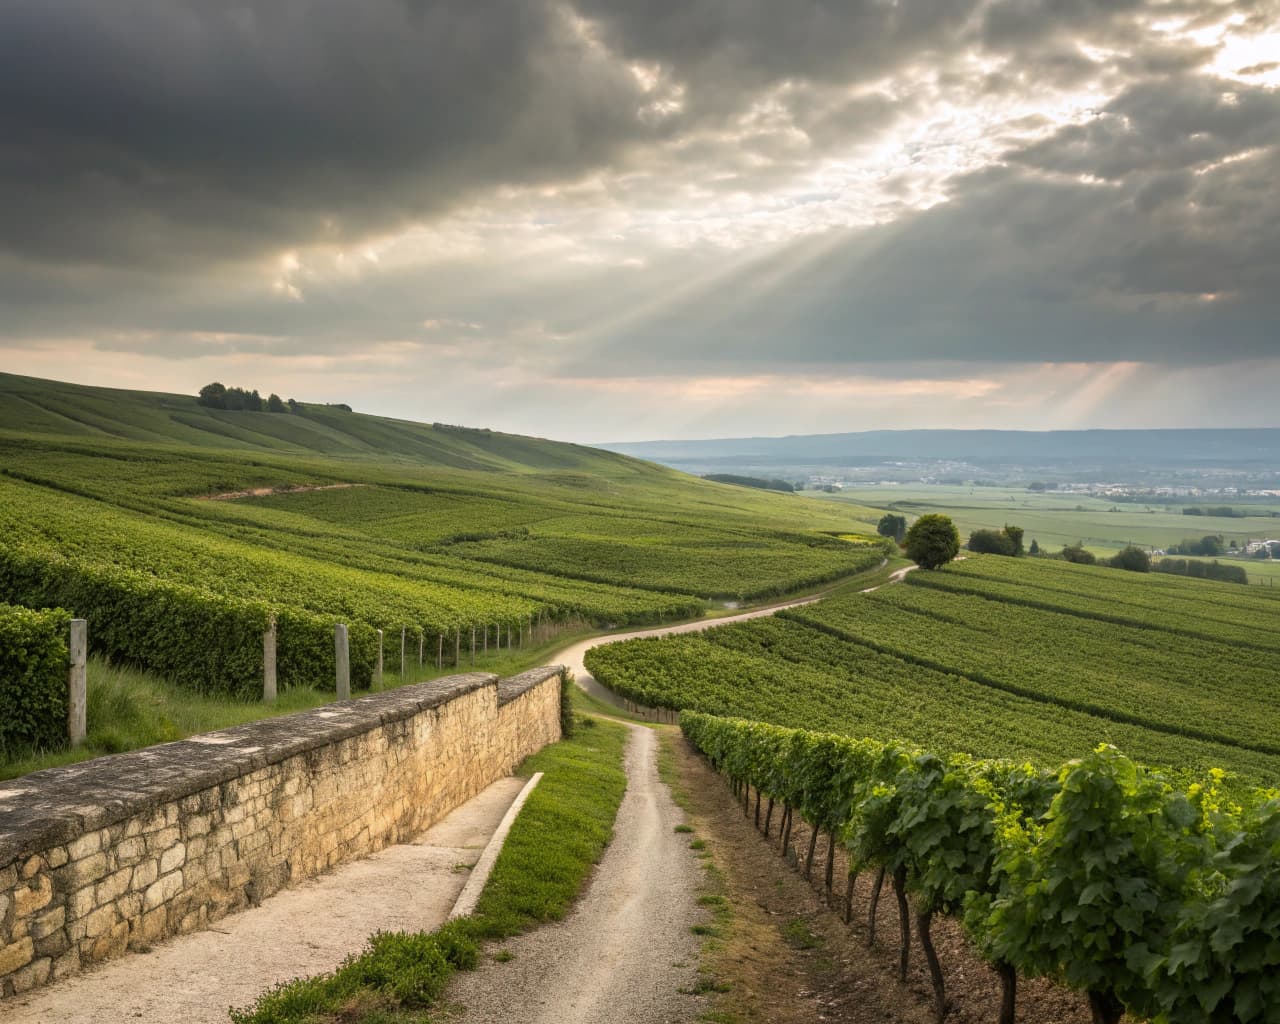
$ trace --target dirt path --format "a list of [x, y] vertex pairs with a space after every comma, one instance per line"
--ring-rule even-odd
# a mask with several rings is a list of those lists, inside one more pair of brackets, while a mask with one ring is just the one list
[[[702, 631], [719, 626], [770, 616], [782, 610], [816, 603], [827, 595], [823, 592], [727, 616], [692, 621], [665, 627], [655, 627], [589, 638], [564, 649], [551, 658], [550, 662], [565, 665], [573, 674], [580, 689], [599, 700], [619, 708], [623, 707], [621, 700], [610, 690], [596, 680], [583, 664], [586, 651], [599, 646], [644, 637], [657, 637]], [[870, 593], [885, 585], [900, 582], [907, 573], [918, 567], [913, 565], [894, 572], [886, 583], [864, 589], [860, 593]]]
[[361, 949], [369, 935], [379, 930], [432, 930], [444, 922], [482, 849], [526, 781], [510, 778], [499, 780], [409, 844], [397, 845], [271, 897], [260, 906], [218, 921], [210, 929], [168, 941], [145, 953], [134, 953], [60, 983], [6, 1001], [0, 1011], [4, 1024], [99, 1024], [135, 1020], [192, 1024], [226, 1024], [228, 1007], [249, 1005], [275, 983], [335, 968], [346, 956]]
[[505, 945], [515, 958], [509, 963], [491, 963], [455, 979], [446, 996], [462, 1021], [490, 1024], [594, 1024], [656, 1024], [691, 1021], [706, 1007], [701, 997], [680, 992], [695, 987], [699, 940], [690, 929], [706, 916], [696, 905], [699, 867], [686, 835], [672, 831], [684, 819], [657, 773], [657, 736], [652, 729], [633, 726], [626, 754], [627, 788], [615, 824], [615, 833], [585, 893], [564, 921], [542, 927]]

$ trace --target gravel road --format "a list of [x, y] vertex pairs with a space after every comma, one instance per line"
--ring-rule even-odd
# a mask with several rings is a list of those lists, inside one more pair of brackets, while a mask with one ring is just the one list
[[504, 947], [515, 955], [511, 963], [491, 963], [455, 979], [445, 999], [460, 1005], [459, 1019], [468, 1022], [535, 1024], [617, 1024], [662, 1024], [694, 1020], [703, 1007], [701, 998], [685, 993], [696, 984], [699, 940], [690, 929], [707, 916], [696, 904], [700, 862], [688, 846], [689, 835], [672, 831], [684, 818], [657, 774], [657, 737], [651, 729], [633, 726], [626, 753], [628, 784], [615, 825], [615, 835], [581, 899], [566, 919], [510, 941]]

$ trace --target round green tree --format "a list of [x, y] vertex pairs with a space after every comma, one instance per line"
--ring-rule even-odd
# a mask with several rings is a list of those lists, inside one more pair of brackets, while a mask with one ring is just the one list
[[960, 550], [960, 537], [957, 528], [949, 517], [939, 514], [926, 514], [917, 519], [907, 531], [905, 541], [906, 555], [924, 569], [935, 569], [954, 559]]

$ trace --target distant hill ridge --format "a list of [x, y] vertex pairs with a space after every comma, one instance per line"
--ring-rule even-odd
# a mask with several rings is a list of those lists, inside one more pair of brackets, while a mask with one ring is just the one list
[[1016, 431], [996, 430], [890, 430], [810, 435], [607, 443], [600, 446], [608, 450], [674, 465], [710, 460], [790, 463], [869, 458], [919, 458], [973, 460], [1031, 460], [1035, 459], [1117, 461], [1154, 460], [1163, 464], [1210, 462], [1238, 466], [1280, 463], [1280, 428], [1240, 429], [1210, 429]]
[[614, 472], [630, 458], [585, 446], [475, 428], [420, 423], [348, 411], [339, 406], [298, 403], [294, 412], [256, 412], [207, 408], [190, 395], [95, 387], [0, 373], [0, 431], [79, 438], [89, 441], [112, 439], [244, 451], [320, 454], [330, 456], [393, 456], [457, 469], [492, 470], [590, 471], [607, 464]]

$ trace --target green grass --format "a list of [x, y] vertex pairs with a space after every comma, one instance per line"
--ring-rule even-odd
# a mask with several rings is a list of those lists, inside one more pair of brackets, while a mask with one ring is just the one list
[[[372, 937], [364, 951], [330, 973], [292, 981], [265, 993], [253, 1007], [231, 1011], [234, 1024], [402, 1024], [426, 1019], [421, 1012], [436, 1003], [453, 972], [475, 968], [481, 943], [514, 935], [564, 915], [611, 837], [614, 819], [626, 785], [622, 762], [627, 729], [613, 723], [599, 722], [525, 760], [520, 774], [545, 773], [516, 818], [474, 914], [429, 933], [381, 933]], [[500, 950], [492, 957], [500, 963], [511, 958]]]
[[80, 747], [50, 751], [31, 751], [0, 763], [0, 779], [14, 778], [29, 772], [175, 740], [264, 718], [313, 708], [334, 698], [309, 688], [283, 690], [274, 705], [244, 703], [225, 697], [199, 695], [175, 686], [151, 674], [110, 664], [94, 656], [87, 665], [87, 741]]

